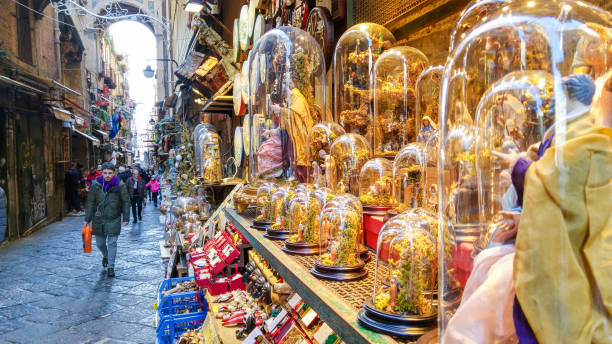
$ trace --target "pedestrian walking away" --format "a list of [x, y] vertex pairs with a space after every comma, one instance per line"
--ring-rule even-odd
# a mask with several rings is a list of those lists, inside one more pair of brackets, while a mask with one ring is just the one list
[[146, 184], [147, 188], [151, 191], [154, 204], [155, 207], [157, 207], [157, 199], [160, 188], [160, 187], [157, 176], [153, 176], [150, 182]]
[[135, 168], [132, 173], [132, 177], [128, 180], [127, 185], [128, 192], [130, 197], [132, 212], [133, 219], [133, 223], [136, 224], [139, 220], [142, 221], [142, 212], [143, 202], [145, 199], [145, 182], [139, 174], [139, 169]]
[[102, 263], [103, 267], [108, 267], [108, 277], [114, 277], [115, 273], [114, 269], [117, 250], [117, 241], [121, 231], [122, 219], [123, 216], [123, 225], [129, 224], [129, 209], [130, 203], [126, 185], [115, 176], [115, 167], [110, 163], [104, 163], [102, 166], [102, 176], [92, 182], [87, 201], [87, 213], [85, 219], [85, 224], [92, 223], [92, 232], [96, 240], [96, 244], [103, 256]]
[[66, 178], [65, 182], [66, 190], [66, 196], [68, 204], [68, 216], [82, 216], [86, 214], [81, 210], [79, 197], [78, 192], [79, 183], [81, 178], [77, 169], [77, 164], [74, 162], [72, 162], [70, 171], [66, 173]]

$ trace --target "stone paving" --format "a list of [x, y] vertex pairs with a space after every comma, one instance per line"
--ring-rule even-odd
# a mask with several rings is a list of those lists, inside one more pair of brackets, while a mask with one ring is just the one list
[[40, 230], [30, 236], [0, 248], [0, 343], [154, 343], [156, 336], [154, 326], [154, 307], [157, 289], [164, 276], [158, 243], [163, 237], [163, 230], [159, 223], [159, 213], [149, 201], [143, 211], [143, 221], [135, 225], [131, 223], [123, 228], [119, 238], [115, 278], [108, 278], [101, 264], [101, 255], [93, 241], [93, 251], [89, 254], [83, 253], [81, 234], [83, 217], [70, 217]]

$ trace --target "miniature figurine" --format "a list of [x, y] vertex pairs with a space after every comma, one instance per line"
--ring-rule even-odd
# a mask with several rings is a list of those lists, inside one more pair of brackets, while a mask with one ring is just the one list
[[422, 120], [422, 127], [419, 132], [419, 134], [417, 138], [417, 142], [421, 142], [425, 143], [435, 131], [436, 129], [437, 131], [437, 126], [435, 122], [428, 116], [424, 116]]

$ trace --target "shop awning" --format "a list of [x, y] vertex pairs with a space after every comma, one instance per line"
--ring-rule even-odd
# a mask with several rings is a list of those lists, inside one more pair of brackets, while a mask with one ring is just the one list
[[75, 129], [74, 132], [75, 133], [77, 133], [81, 135], [92, 142], [94, 146], [98, 146], [100, 145], [100, 141], [96, 138], [84, 133], [80, 131]]
[[71, 112], [67, 110], [52, 106], [51, 109], [53, 114], [56, 119], [66, 122], [74, 122]]
[[109, 136], [107, 132], [100, 130], [95, 129], [95, 131], [103, 136], [108, 138]]

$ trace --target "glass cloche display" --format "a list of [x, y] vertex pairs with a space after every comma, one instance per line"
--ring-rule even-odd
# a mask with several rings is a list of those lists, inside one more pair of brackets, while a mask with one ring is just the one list
[[424, 197], [424, 207], [433, 211], [438, 211], [438, 173], [439, 147], [439, 133], [437, 130], [427, 141], [424, 146], [423, 155], [424, 177], [425, 184], [423, 188], [425, 194]]
[[291, 254], [306, 255], [318, 254], [320, 249], [319, 242], [319, 222], [322, 209], [326, 202], [327, 198], [333, 196], [330, 189], [327, 190], [331, 193], [310, 191], [302, 192], [293, 197], [289, 204], [288, 216], [289, 218], [289, 234], [288, 238], [285, 242], [284, 251]]
[[308, 157], [307, 135], [314, 125], [331, 117], [329, 111], [325, 111], [325, 78], [326, 68], [323, 54], [318, 44], [307, 32], [293, 27], [280, 27], [269, 31], [258, 40], [251, 52], [249, 60], [250, 84], [249, 111], [251, 115], [252, 154], [250, 158], [251, 181], [276, 178], [305, 182], [307, 178]]
[[365, 163], [361, 169], [359, 177], [359, 199], [363, 206], [372, 207], [381, 207], [390, 208], [395, 204], [392, 196], [393, 184], [393, 165], [391, 161], [383, 158], [375, 158]]
[[438, 226], [435, 214], [424, 211], [409, 212], [398, 215], [387, 221], [379, 233], [377, 247], [377, 255], [373, 294], [371, 299], [367, 299], [364, 305], [364, 309], [357, 317], [360, 324], [374, 330], [407, 339], [415, 340], [429, 330], [435, 328], [437, 317], [435, 290], [437, 277], [437, 239], [435, 234]]
[[[609, 335], [603, 327], [596, 329], [596, 323], [609, 322], [599, 311], [605, 307], [601, 298], [594, 295], [604, 287], [598, 277], [581, 279], [574, 276], [597, 276], [601, 271], [591, 268], [592, 261], [582, 243], [599, 241], [590, 234], [598, 226], [585, 220], [584, 225], [576, 226], [573, 219], [584, 216], [585, 209], [593, 209], [588, 218], [608, 217], [611, 209], [595, 207], [598, 196], [587, 191], [591, 185], [586, 180], [595, 173], [608, 182], [611, 176], [609, 168], [595, 162], [593, 151], [603, 152], [603, 146], [583, 143], [595, 138], [595, 132], [609, 131], [609, 125], [596, 120], [611, 116], [611, 106], [603, 104], [610, 96], [612, 49], [612, 14], [579, 1], [513, 1], [492, 14], [459, 42], [447, 60], [441, 89], [439, 143], [439, 224], [450, 229], [440, 237], [443, 241], [447, 234], [456, 236], [456, 249], [440, 250], [439, 323], [441, 342], [457, 340], [481, 342], [506, 341], [494, 333], [468, 333], [464, 331], [467, 318], [472, 325], [503, 317], [497, 304], [491, 304], [474, 289], [464, 293], [459, 307], [448, 303], [446, 296], [451, 288], [472, 286], [472, 270], [482, 272], [486, 248], [471, 261], [474, 242], [481, 238], [500, 246], [514, 239], [514, 256], [510, 264], [516, 299], [526, 320], [537, 323], [537, 342], [591, 342]], [[587, 290], [579, 301], [571, 290]], [[583, 329], [592, 326], [593, 331], [582, 337]], [[516, 335], [513, 327], [506, 335]], [[474, 314], [477, 308], [483, 315]]]
[[199, 133], [196, 144], [198, 153], [200, 154], [201, 159], [198, 165], [200, 166], [200, 178], [202, 178], [205, 183], [217, 183], [221, 181], [223, 177], [221, 168], [220, 147], [220, 138], [214, 127], [207, 125]]
[[361, 168], [371, 157], [371, 148], [366, 139], [361, 135], [349, 133], [341, 136], [336, 139], [332, 145], [330, 154], [326, 158], [325, 165], [327, 186], [333, 189], [338, 193], [342, 193], [349, 192], [357, 196], [359, 190], [358, 179]]
[[404, 147], [397, 155], [393, 163], [393, 198], [397, 205], [396, 212], [400, 213], [406, 210], [423, 206], [425, 202], [424, 163], [424, 145], [420, 143], [411, 143]]
[[308, 134], [308, 161], [310, 167], [308, 171], [308, 182], [316, 184], [320, 186], [326, 185], [325, 172], [325, 158], [330, 154], [331, 146], [336, 139], [337, 138], [345, 134], [344, 129], [335, 122], [325, 122], [314, 125]]
[[335, 108], [334, 115], [335, 120], [344, 128], [347, 133], [355, 133], [364, 136], [370, 143], [371, 137], [372, 120], [370, 104], [372, 97], [370, 86], [374, 65], [380, 55], [385, 50], [390, 48], [395, 43], [395, 39], [391, 32], [381, 25], [370, 23], [361, 23], [351, 27], [341, 36], [336, 46], [334, 57]]
[[265, 237], [275, 240], [282, 240], [286, 239], [289, 233], [287, 219], [288, 221], [288, 204], [290, 200], [294, 195], [294, 191], [287, 186], [278, 187], [273, 193], [272, 192], [270, 205], [271, 209], [271, 218], [273, 223], [266, 229]]
[[379, 57], [374, 66], [372, 87], [374, 108], [373, 109], [373, 152], [375, 156], [393, 157], [405, 144], [416, 141], [416, 117], [416, 92], [415, 88], [418, 77], [429, 64], [427, 57], [417, 49], [405, 46], [399, 46], [387, 50]]
[[361, 279], [367, 275], [365, 264], [360, 257], [360, 236], [361, 218], [357, 210], [353, 207], [342, 202], [336, 202], [330, 201], [324, 208], [320, 216], [319, 247], [320, 253], [319, 258], [314, 264], [310, 272], [318, 278], [341, 281]]
[[440, 86], [444, 70], [444, 66], [432, 66], [423, 71], [417, 80], [416, 87], [416, 120], [415, 133], [417, 142], [426, 143], [433, 133], [436, 132], [439, 121], [438, 111], [439, 105]]
[[277, 187], [276, 183], [269, 182], [265, 182], [260, 185], [257, 190], [256, 203], [256, 217], [253, 223], [252, 227], [259, 230], [265, 230], [274, 223], [274, 219], [272, 216], [272, 194], [276, 191]]

